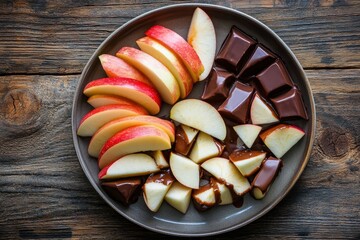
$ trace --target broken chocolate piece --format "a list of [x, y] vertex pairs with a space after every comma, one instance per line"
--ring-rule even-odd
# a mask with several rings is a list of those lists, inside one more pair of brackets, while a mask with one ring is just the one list
[[249, 118], [249, 112], [251, 100], [254, 93], [254, 88], [250, 86], [243, 84], [239, 82], [236, 82], [228, 97], [224, 102], [218, 109], [219, 113], [224, 117], [225, 117], [242, 124], [247, 122]]
[[287, 118], [298, 117], [302, 118], [307, 120], [308, 118], [307, 114], [301, 95], [300, 91], [295, 87], [293, 87], [293, 88], [281, 95], [277, 97], [273, 98], [270, 99], [274, 106], [277, 112], [281, 119]]
[[109, 182], [102, 182], [101, 184], [104, 190], [114, 199], [118, 201], [119, 201], [126, 206], [128, 206], [131, 204], [136, 202], [138, 198], [141, 191], [142, 182], [141, 178], [126, 178], [128, 179], [123, 179], [115, 181]]
[[280, 94], [282, 90], [283, 91], [286, 91], [293, 87], [293, 84], [287, 71], [285, 66], [282, 61], [279, 59], [277, 61], [272, 64], [267, 68], [256, 76], [255, 79], [257, 83], [266, 97], [272, 97]]
[[255, 178], [252, 183], [252, 192], [253, 196], [257, 199], [262, 199], [268, 191], [272, 183], [275, 179], [279, 172], [282, 166], [282, 162], [281, 159], [278, 159], [273, 157], [269, 157], [268, 159], [263, 162], [259, 172], [257, 174]]
[[237, 77], [238, 78], [243, 81], [247, 80], [251, 77], [259, 73], [271, 65], [276, 59], [275, 55], [272, 53], [266, 48], [260, 44], [258, 44], [255, 50], [249, 59], [241, 70]]
[[224, 68], [234, 73], [238, 73], [241, 68], [246, 62], [252, 53], [256, 45], [256, 41], [241, 31], [237, 27], [233, 26], [230, 31], [222, 45], [215, 59], [216, 65]]
[[228, 95], [231, 86], [234, 82], [236, 80], [234, 75], [225, 70], [218, 68], [213, 68], [208, 78], [207, 83], [205, 86], [201, 99], [204, 100], [211, 100], [220, 101], [225, 99]]

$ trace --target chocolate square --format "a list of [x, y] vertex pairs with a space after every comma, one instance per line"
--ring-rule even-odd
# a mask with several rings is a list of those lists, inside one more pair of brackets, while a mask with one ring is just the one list
[[234, 82], [236, 80], [234, 75], [225, 70], [218, 68], [213, 68], [208, 78], [207, 83], [205, 86], [201, 99], [205, 100], [209, 100], [222, 101], [226, 99], [229, 93], [229, 91], [231, 86]]
[[218, 110], [222, 116], [239, 123], [247, 123], [249, 117], [249, 113], [250, 105], [253, 95], [255, 91], [253, 87], [243, 84], [239, 82], [236, 82], [229, 95], [227, 99], [219, 106]]
[[256, 45], [255, 40], [250, 37], [234, 26], [233, 26], [230, 31], [222, 45], [215, 59], [215, 63], [219, 66], [224, 68], [234, 73], [238, 73], [241, 68], [245, 63], [252, 53]]
[[279, 96], [270, 99], [279, 115], [281, 119], [287, 118], [298, 117], [302, 118], [307, 120], [308, 118], [307, 114], [301, 95], [300, 91], [295, 87], [293, 87], [293, 88]]
[[249, 59], [241, 70], [237, 77], [238, 78], [243, 81], [249, 80], [248, 79], [253, 76], [259, 73], [271, 65], [276, 59], [275, 55], [272, 53], [265, 47], [260, 44], [259, 43]]
[[119, 201], [126, 206], [127, 206], [137, 201], [139, 195], [141, 191], [142, 182], [141, 178], [126, 178], [128, 179], [123, 179], [110, 182], [102, 182], [101, 185], [106, 192], [114, 199], [118, 201]]
[[293, 84], [287, 71], [285, 66], [282, 61], [279, 59], [276, 61], [263, 71], [256, 76], [255, 79], [257, 83], [266, 97], [270, 97], [275, 96], [281, 93], [281, 91], [285, 91], [290, 89], [293, 85]]
[[258, 188], [265, 194], [268, 190], [270, 186], [275, 179], [279, 172], [282, 166], [282, 160], [273, 157], [269, 157], [268, 159], [263, 162], [259, 171], [252, 182], [252, 187], [254, 188]]

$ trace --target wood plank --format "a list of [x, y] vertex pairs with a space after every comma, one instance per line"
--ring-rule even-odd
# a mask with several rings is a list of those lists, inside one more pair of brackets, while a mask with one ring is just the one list
[[[0, 75], [23, 74], [79, 74], [94, 51], [109, 34], [127, 21], [140, 14], [159, 7], [175, 3], [170, 1], [155, 2], [142, 0], [134, 2], [130, 1], [84, 1], [66, 3], [55, 1], [8, 1], [0, 1], [0, 55], [3, 59], [0, 63]], [[234, 1], [210, 1], [215, 4], [224, 5], [244, 12], [258, 19], [266, 24], [271, 28], [285, 41], [298, 57], [304, 68], [360, 68], [360, 34], [359, 30], [360, 24], [359, 1], [282, 1], [264, 0], [256, 2], [252, 1]], [[128, 9], [131, 3], [131, 11]]]
[[[57, 76], [18, 75], [0, 77], [0, 159], [1, 163], [0, 180], [0, 235], [2, 239], [27, 238], [97, 238], [118, 239], [159, 238], [163, 236], [144, 229], [130, 222], [108, 207], [92, 188], [81, 169], [72, 144], [71, 127], [71, 105], [79, 75]], [[305, 239], [312, 238], [324, 239], [329, 238], [360, 238], [360, 201], [359, 177], [360, 159], [360, 128], [358, 118], [360, 107], [356, 103], [360, 97], [360, 87], [358, 80], [360, 69], [348, 69], [344, 70], [306, 70], [313, 90], [317, 107], [317, 137], [310, 161], [302, 176], [288, 196], [271, 212], [253, 223], [241, 229], [214, 238], [227, 239], [231, 237], [245, 237], [251, 239], [280, 237], [285, 235], [291, 238]]]

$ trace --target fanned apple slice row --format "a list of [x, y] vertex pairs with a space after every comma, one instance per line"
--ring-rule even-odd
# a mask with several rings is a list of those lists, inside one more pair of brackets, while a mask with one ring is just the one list
[[148, 77], [160, 94], [163, 101], [169, 104], [173, 104], [179, 99], [180, 95], [180, 90], [177, 81], [170, 71], [160, 62], [156, 59], [150, 55], [140, 50], [130, 47], [122, 47], [116, 54], [116, 56], [122, 59], [130, 64], [139, 70]]
[[149, 113], [142, 107], [138, 105], [120, 104], [115, 105], [108, 105], [94, 109], [85, 115], [80, 122], [77, 132], [78, 136], [91, 136], [101, 127], [107, 123], [118, 118], [139, 115], [145, 115]]
[[197, 129], [210, 135], [220, 140], [224, 140], [226, 136], [226, 128], [225, 123], [223, 119], [219, 113], [214, 107], [207, 103], [201, 100], [195, 99], [187, 99], [177, 102], [172, 108], [170, 112], [170, 118], [180, 123], [191, 127]]
[[140, 72], [135, 68], [127, 63], [123, 60], [115, 56], [113, 56], [109, 54], [103, 54], [99, 56], [100, 61], [103, 68], [108, 77], [112, 78], [115, 77], [120, 77], [136, 79], [137, 80], [148, 84], [151, 86], [153, 86], [149, 79]]
[[185, 66], [177, 56], [159, 42], [149, 37], [144, 37], [136, 41], [137, 45], [139, 46], [141, 50], [147, 53], [155, 58], [167, 67], [176, 79], [180, 89], [180, 98], [184, 98], [191, 92], [193, 85], [192, 78]]
[[127, 155], [108, 165], [99, 172], [98, 176], [100, 180], [107, 179], [124, 178], [136, 176], [141, 176], [150, 174], [155, 172], [160, 171], [155, 162], [153, 158], [145, 154], [141, 153], [131, 154]]
[[187, 40], [194, 49], [198, 55], [204, 67], [204, 71], [199, 78], [200, 81], [206, 79], [210, 72], [212, 68], [215, 56], [216, 50], [216, 38], [215, 29], [211, 19], [201, 8], [196, 8], [193, 14], [188, 34]]
[[136, 104], [138, 104], [133, 101], [129, 100], [129, 99], [113, 95], [102, 95], [98, 94], [100, 95], [94, 95], [88, 98], [87, 102], [92, 106], [95, 108], [96, 108], [107, 105], [120, 104], [130, 104], [128, 105]]
[[177, 33], [165, 27], [159, 25], [155, 25], [145, 32], [147, 36], [157, 40], [163, 44], [167, 47], [181, 59], [187, 68], [190, 73], [192, 77], [194, 82], [198, 82], [200, 74], [204, 71], [204, 67], [198, 55], [192, 46], [181, 36]]
[[287, 152], [305, 135], [304, 131], [296, 126], [292, 125], [284, 124], [280, 124], [275, 126], [268, 129], [260, 134], [260, 137], [265, 144], [277, 158], [280, 158]]
[[138, 116], [134, 116], [126, 117], [114, 120], [108, 123], [103, 126], [97, 131], [95, 133], [91, 139], [88, 147], [88, 151], [89, 155], [94, 157], [98, 157], [99, 153], [106, 142], [109, 139], [117, 133], [127, 128], [135, 126], [146, 125], [153, 125], [158, 127], [165, 131], [169, 138], [173, 142], [175, 138], [175, 129], [174, 124], [169, 121], [161, 119], [157, 117], [146, 115], [140, 115]]
[[128, 78], [104, 78], [95, 80], [87, 84], [84, 89], [84, 94], [89, 97], [100, 94], [104, 95], [114, 95], [127, 98], [137, 103], [145, 108], [152, 114], [157, 114], [160, 110], [161, 104], [161, 100], [159, 95], [156, 89], [147, 84], [137, 80]]
[[125, 155], [133, 153], [146, 151], [165, 150], [171, 148], [171, 144], [169, 136], [160, 128], [156, 127], [152, 125], [145, 125], [143, 126], [136, 126], [127, 128], [119, 132], [113, 136], [105, 143], [100, 152], [98, 160], [98, 164], [100, 169], [104, 168], [106, 165], [110, 164]]
[[225, 182], [227, 186], [232, 186], [233, 190], [237, 195], [241, 196], [245, 194], [251, 190], [251, 186], [247, 179], [248, 178], [243, 177], [236, 167], [232, 164], [230, 160], [221, 157], [218, 157], [207, 160], [200, 166], [207, 171], [215, 177], [221, 182]]
[[185, 157], [178, 154], [172, 153], [170, 155], [170, 168], [174, 176], [181, 184], [185, 186], [193, 189], [197, 189], [199, 188], [200, 178], [200, 169], [199, 165], [195, 163], [191, 160]]

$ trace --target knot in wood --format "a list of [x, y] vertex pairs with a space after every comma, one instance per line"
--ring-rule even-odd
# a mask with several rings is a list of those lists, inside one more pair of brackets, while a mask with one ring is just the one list
[[0, 108], [1, 118], [4, 126], [7, 131], [13, 134], [26, 135], [37, 130], [39, 127], [39, 121], [40, 115], [39, 111], [41, 107], [41, 102], [35, 94], [26, 89], [12, 89], [6, 93], [3, 98], [3, 101]]
[[337, 158], [342, 157], [349, 152], [349, 143], [348, 139], [344, 130], [336, 126], [331, 127], [333, 128], [327, 128], [324, 130], [319, 138], [319, 143], [318, 143], [324, 154], [332, 158]]

